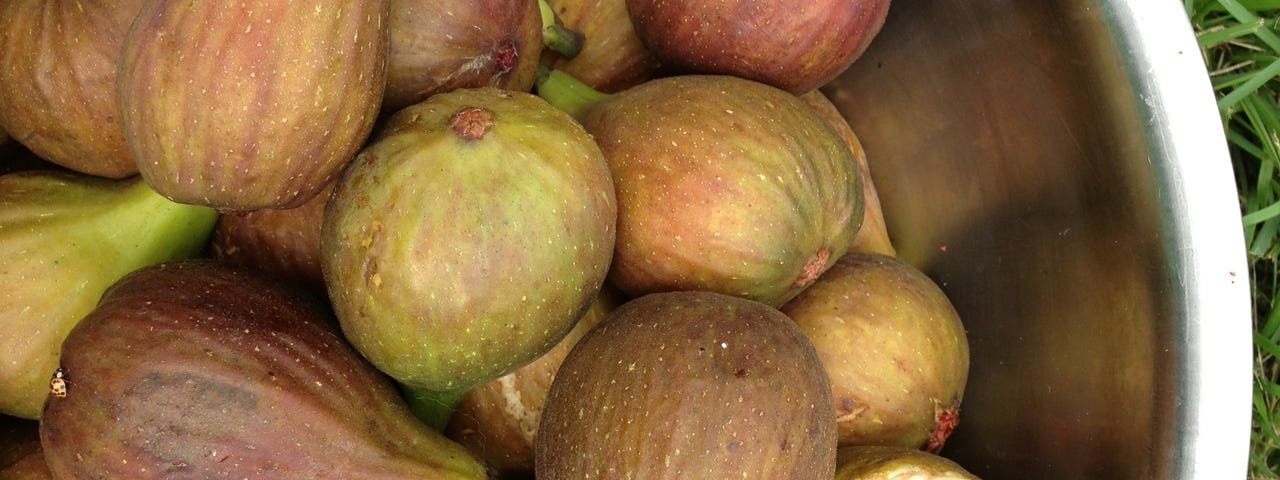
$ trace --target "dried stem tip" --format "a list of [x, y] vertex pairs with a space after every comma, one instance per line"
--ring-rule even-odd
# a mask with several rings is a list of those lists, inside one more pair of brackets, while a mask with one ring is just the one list
[[465, 107], [454, 113], [450, 118], [449, 123], [451, 128], [457, 135], [465, 140], [476, 140], [481, 138], [487, 133], [494, 122], [494, 116], [491, 111], [477, 107]]

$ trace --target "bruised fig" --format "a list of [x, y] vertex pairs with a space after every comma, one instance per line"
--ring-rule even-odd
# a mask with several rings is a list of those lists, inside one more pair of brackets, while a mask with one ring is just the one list
[[844, 71], [860, 56], [880, 30], [888, 14], [890, 0], [814, 0], [799, 2], [787, 0], [733, 0], [703, 1], [625, 0], [637, 36], [664, 65], [682, 73], [731, 75], [763, 82], [799, 95], [822, 86]]
[[320, 238], [323, 213], [333, 187], [332, 181], [328, 187], [299, 207], [287, 209], [267, 209], [230, 213], [221, 216], [213, 232], [209, 247], [212, 257], [226, 264], [257, 269], [267, 274], [322, 294], [325, 290], [320, 262]]
[[402, 384], [417, 413], [432, 426], [443, 429], [452, 408], [467, 390], [513, 371], [547, 352], [571, 330], [602, 288], [613, 250], [616, 209], [613, 184], [599, 148], [572, 118], [530, 93], [486, 87], [448, 91], [394, 114], [379, 135], [344, 172], [326, 209], [322, 231], [322, 269], [329, 295], [346, 336], [372, 363]]
[[513, 372], [476, 387], [464, 396], [451, 418], [446, 434], [466, 447], [504, 477], [532, 477], [534, 472], [534, 438], [537, 431], [548, 390], [557, 370], [577, 341], [600, 322], [621, 300], [611, 288], [604, 288], [586, 313], [554, 348], [533, 362]]
[[78, 1], [14, 0], [0, 3], [0, 84], [0, 128], [44, 159], [80, 173], [118, 179], [136, 175], [138, 168], [119, 127], [114, 83], [121, 46], [131, 23], [141, 9], [143, 0], [105, 1]]
[[911, 448], [866, 445], [841, 447], [837, 452], [838, 466], [834, 480], [979, 480], [977, 477], [952, 460], [938, 455]]
[[630, 297], [661, 291], [708, 290], [742, 297], [778, 307], [807, 286], [851, 247], [863, 216], [862, 182], [852, 151], [825, 120], [796, 96], [761, 83], [729, 76], [692, 75], [658, 78], [614, 94], [602, 94], [562, 72], [553, 69], [538, 86], [538, 94], [578, 118], [600, 145], [616, 184], [618, 207], [617, 243], [609, 279]]
[[649, 294], [622, 304], [577, 343], [563, 362], [549, 390], [535, 444], [536, 471], [539, 479], [685, 478], [831, 479], [835, 469], [836, 438], [827, 377], [813, 347], [792, 321], [772, 307], [746, 299], [710, 292], [687, 291]]
[[147, 0], [123, 43], [117, 79], [117, 96], [123, 132], [142, 174], [155, 190], [175, 201], [231, 210], [296, 207], [313, 197], [333, 179], [361, 147], [372, 129], [385, 90], [388, 0], [306, 2], [244, 1], [240, 2]]
[[889, 237], [878, 194], [873, 182], [866, 153], [852, 128], [838, 109], [822, 91], [815, 90], [798, 96], [807, 104], [820, 114], [840, 135], [854, 155], [862, 182], [864, 213], [859, 229], [850, 250], [878, 253], [895, 256], [896, 250]]
[[620, 91], [652, 78], [657, 74], [660, 64], [639, 40], [635, 33], [626, 9], [625, 0], [544, 0], [568, 29], [581, 33], [583, 37], [580, 51], [570, 59], [562, 55], [549, 54], [548, 65], [569, 74], [596, 90], [609, 93]]
[[526, 92], [531, 89], [542, 49], [542, 18], [536, 0], [389, 0], [391, 7], [389, 28], [390, 34], [386, 95], [383, 101], [383, 109], [388, 115], [436, 94], [456, 89], [489, 86]]
[[38, 418], [49, 387], [49, 376], [58, 366], [60, 346], [68, 332], [96, 303], [104, 291], [119, 278], [137, 268], [167, 260], [196, 256], [202, 251], [219, 214], [208, 208], [174, 203], [151, 190], [138, 176], [120, 181], [60, 170], [33, 170], [0, 175], [0, 332], [0, 352], [4, 352], [0, 367], [0, 413], [31, 419]]
[[62, 368], [66, 381], [65, 396], [49, 396], [39, 428], [48, 465], [57, 478], [271, 478], [286, 474], [291, 478], [484, 479], [487, 472], [466, 450], [416, 421], [387, 378], [360, 357], [341, 337], [324, 302], [269, 279], [208, 260], [188, 260], [147, 267], [127, 275], [105, 293], [100, 304], [71, 332], [63, 346]]
[[959, 421], [958, 413], [968, 376], [969, 352], [966, 333], [959, 317], [946, 295], [921, 271], [891, 256], [857, 252], [845, 255], [813, 285], [781, 308], [813, 342], [830, 378], [841, 445], [879, 445], [921, 448], [936, 454]]

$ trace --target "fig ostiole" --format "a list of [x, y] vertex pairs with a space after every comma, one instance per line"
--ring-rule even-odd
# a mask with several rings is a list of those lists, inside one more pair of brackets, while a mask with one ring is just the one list
[[615, 238], [616, 209], [613, 182], [598, 146], [573, 119], [533, 94], [490, 87], [448, 91], [397, 112], [343, 174], [325, 211], [321, 242], [322, 271], [332, 304], [346, 336], [373, 364], [399, 382], [419, 415], [436, 428], [444, 428], [454, 407], [468, 389], [507, 374], [546, 353], [570, 331], [601, 289], [608, 271]]
[[831, 126], [797, 96], [759, 82], [724, 75], [690, 75], [656, 78], [611, 95], [596, 91], [569, 75], [554, 69], [540, 77], [536, 93], [576, 117], [601, 146], [617, 188], [618, 210], [617, 241], [609, 280], [631, 297], [660, 291], [705, 290], [743, 297], [777, 307], [797, 295], [850, 248], [862, 222], [864, 206], [861, 177], [852, 151]]
[[389, 479], [434, 478], [459, 480], [488, 478], [484, 466], [463, 448], [414, 419], [388, 378], [363, 359], [342, 337], [327, 306], [318, 298], [254, 272], [203, 259], [161, 263], [131, 272], [109, 288], [98, 305], [74, 328], [63, 345], [61, 368], [67, 391], [47, 398], [39, 428], [47, 463], [56, 478], [366, 478]]
[[535, 469], [539, 480], [596, 478], [711, 479], [744, 478], [814, 480], [832, 479], [836, 465], [836, 432], [827, 377], [813, 347], [792, 321], [773, 307], [754, 301], [713, 292], [685, 291], [648, 294], [622, 304], [578, 341], [559, 368], [549, 389], [535, 442]]
[[31, 419], [39, 418], [48, 388], [49, 377], [58, 365], [60, 346], [69, 331], [95, 306], [103, 292], [120, 277], [138, 268], [168, 260], [200, 255], [219, 216], [214, 209], [172, 202], [152, 190], [139, 176], [118, 181], [64, 170], [38, 169], [0, 175], [0, 286], [0, 330], [0, 347], [6, 361], [0, 362], [0, 413]]

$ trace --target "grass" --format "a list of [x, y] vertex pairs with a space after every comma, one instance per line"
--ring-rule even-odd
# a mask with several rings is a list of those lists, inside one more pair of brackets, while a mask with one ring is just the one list
[[1252, 425], [1249, 472], [1252, 479], [1280, 479], [1280, 375], [1280, 281], [1280, 193], [1280, 33], [1280, 0], [1183, 0], [1186, 10], [1197, 35], [1216, 94], [1232, 157], [1238, 189], [1253, 292], [1253, 316], [1255, 353]]

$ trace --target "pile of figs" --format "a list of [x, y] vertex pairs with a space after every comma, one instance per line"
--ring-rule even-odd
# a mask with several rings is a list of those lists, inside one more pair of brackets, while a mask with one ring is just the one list
[[960, 422], [970, 357], [964, 327], [944, 293], [925, 273], [895, 257], [864, 149], [822, 87], [856, 61], [889, 15], [889, 0], [813, 1], [542, 0], [118, 1], [2, 0], [0, 4], [0, 466], [0, 478], [772, 479], [977, 478], [943, 455], [944, 443]]

